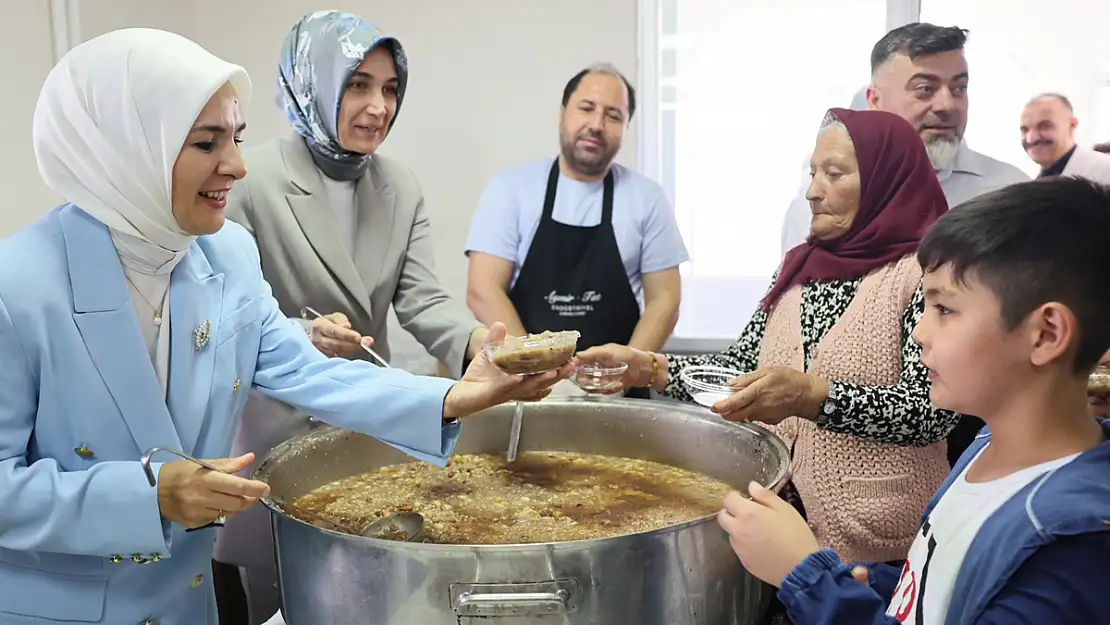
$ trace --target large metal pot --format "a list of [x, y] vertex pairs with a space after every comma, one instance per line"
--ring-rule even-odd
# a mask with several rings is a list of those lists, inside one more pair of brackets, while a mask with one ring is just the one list
[[[497, 619], [512, 625], [744, 625], [755, 624], [766, 609], [773, 589], [750, 576], [739, 564], [713, 515], [654, 531], [605, 539], [540, 544], [471, 546], [419, 544], [376, 540], [327, 531], [286, 515], [266, 499], [273, 524], [285, 621], [290, 625], [457, 625]], [[782, 441], [760, 427], [727, 423], [696, 407], [669, 402], [619, 399], [566, 398], [527, 405], [519, 450], [573, 451], [645, 459], [702, 472], [743, 490], [752, 479], [776, 490], [787, 480], [788, 452]], [[409, 460], [407, 456], [367, 436], [329, 427], [304, 434], [271, 450], [254, 474], [271, 486], [272, 496], [288, 501], [336, 479]], [[467, 418], [455, 453], [505, 452], [510, 427], [512, 407], [501, 406]]]

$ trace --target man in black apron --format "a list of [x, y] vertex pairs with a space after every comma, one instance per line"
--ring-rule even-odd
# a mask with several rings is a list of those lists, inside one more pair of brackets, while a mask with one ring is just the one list
[[[511, 332], [580, 331], [579, 350], [608, 343], [629, 344], [646, 351], [658, 350], [674, 329], [681, 289], [678, 265], [689, 259], [668, 200], [660, 185], [613, 162], [635, 108], [635, 92], [619, 72], [605, 65], [581, 71], [564, 88], [560, 129], [560, 156], [553, 161], [546, 159], [502, 172], [489, 184], [475, 215], [467, 245], [470, 262], [468, 302], [479, 319], [505, 319]], [[542, 212], [537, 201], [542, 179], [546, 181]], [[643, 279], [644, 309], [641, 313], [637, 281]], [[521, 231], [505, 232], [505, 228], [526, 229], [535, 224], [530, 240]], [[649, 389], [636, 389], [629, 396], [647, 398]], [[600, 190], [600, 220], [596, 217]]]
[[[611, 169], [603, 180], [602, 222], [592, 227], [571, 226], [554, 221], [552, 217], [560, 171], [559, 159], [554, 160], [548, 177], [542, 216], [517, 280], [509, 296], [526, 330], [530, 332], [576, 330], [581, 334], [578, 344], [580, 350], [608, 343], [628, 344], [640, 318], [640, 307], [628, 279], [612, 225], [614, 175]], [[649, 389], [629, 389], [628, 397], [649, 398]]]

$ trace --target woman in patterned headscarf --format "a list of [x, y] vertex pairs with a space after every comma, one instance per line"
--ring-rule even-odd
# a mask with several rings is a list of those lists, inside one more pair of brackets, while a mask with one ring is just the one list
[[[254, 233], [261, 254], [263, 271], [284, 313], [302, 323], [316, 347], [329, 356], [367, 358], [360, 344], [371, 345], [384, 359], [391, 359], [386, 326], [391, 304], [402, 326], [456, 378], [481, 346], [487, 331], [462, 304], [454, 302], [434, 274], [434, 251], [421, 187], [408, 166], [376, 153], [393, 128], [407, 93], [409, 66], [402, 43], [356, 15], [323, 10], [306, 16], [294, 25], [285, 40], [278, 63], [276, 102], [295, 132], [244, 151], [250, 175], [229, 195], [228, 216]], [[216, 553], [217, 560], [245, 567], [253, 611], [268, 617], [276, 607], [275, 577], [269, 521], [260, 509], [223, 529]], [[253, 394], [236, 439], [236, 448], [263, 454], [275, 445], [312, 427], [307, 417]], [[328, 315], [308, 322], [299, 318], [306, 305]]]

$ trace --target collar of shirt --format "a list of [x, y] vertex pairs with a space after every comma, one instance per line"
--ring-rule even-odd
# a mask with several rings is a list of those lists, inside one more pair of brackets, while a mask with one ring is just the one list
[[943, 182], [955, 172], [964, 173], [979, 176], [983, 176], [985, 171], [980, 160], [980, 155], [969, 148], [965, 141], [961, 140], [956, 156], [951, 167], [937, 171], [938, 178]]
[[1057, 176], [1062, 175], [1069, 162], [1076, 150], [1077, 145], [1074, 145], [1067, 153], [1050, 166], [1042, 170], [1038, 176], [1039, 177]]

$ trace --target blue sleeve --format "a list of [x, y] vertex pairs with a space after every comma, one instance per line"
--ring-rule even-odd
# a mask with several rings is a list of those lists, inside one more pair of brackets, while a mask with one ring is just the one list
[[494, 177], [488, 184], [483, 192], [472, 219], [465, 250], [468, 255], [472, 252], [484, 253], [513, 262], [518, 264], [518, 249], [521, 236], [519, 228], [519, 209], [512, 197], [509, 183], [502, 174]]
[[1020, 567], [984, 610], [973, 622], [977, 625], [1082, 625], [1110, 622], [1110, 593], [1106, 569], [1110, 559], [1110, 532], [1061, 537], [1049, 544], [1041, 547]]
[[889, 604], [889, 600], [893, 595], [897, 587], [901, 577], [903, 567], [898, 567], [884, 563], [866, 564], [869, 572], [869, 582], [872, 589]]
[[[826, 549], [811, 555], [794, 569], [784, 580], [779, 592], [779, 598], [785, 607], [792, 622], [810, 625], [899, 625], [896, 619], [886, 616], [889, 595], [881, 596], [876, 590], [874, 580], [871, 585], [865, 585], [855, 580], [851, 574], [852, 565], [843, 563], [833, 550]], [[882, 585], [886, 584], [887, 570], [880, 568]]]
[[374, 437], [417, 459], [443, 467], [454, 449], [460, 430], [458, 422], [445, 427], [443, 420], [443, 402], [454, 381], [435, 377], [416, 376], [396, 368], [381, 368], [366, 361], [324, 357], [311, 343], [303, 330], [282, 314], [267, 282], [263, 279], [260, 264], [257, 268], [260, 290], [258, 301], [261, 310], [262, 326], [253, 386], [267, 396], [295, 407], [327, 423]]
[[659, 187], [656, 199], [650, 208], [643, 226], [641, 252], [641, 273], [647, 274], [675, 268], [690, 259], [676, 220], [673, 207], [663, 190]]

